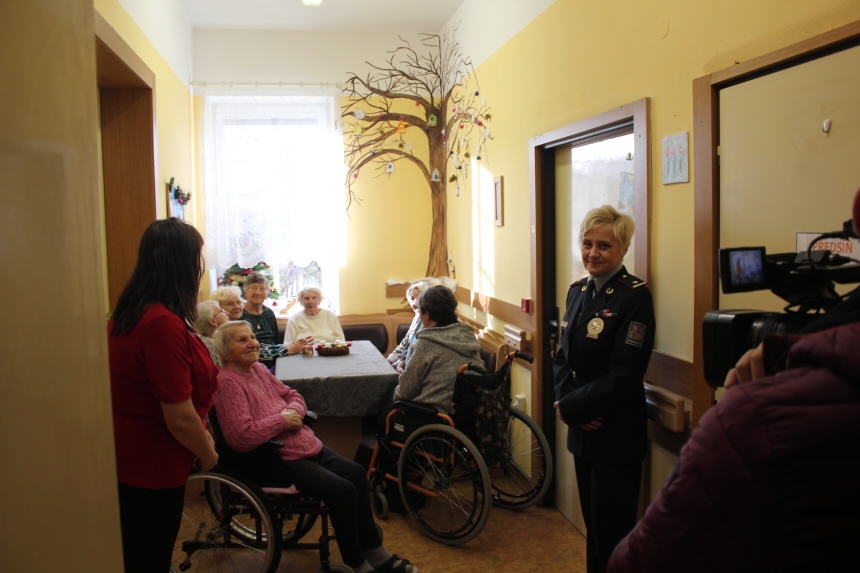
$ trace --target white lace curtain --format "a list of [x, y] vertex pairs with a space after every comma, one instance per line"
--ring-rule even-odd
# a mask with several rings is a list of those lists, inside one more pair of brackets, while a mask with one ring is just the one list
[[281, 272], [291, 264], [302, 268], [315, 260], [322, 270], [323, 293], [336, 308], [338, 297], [338, 269], [345, 264], [345, 223], [343, 143], [339, 109], [339, 94], [337, 88], [275, 87], [243, 88], [207, 87], [198, 91], [204, 95], [204, 169], [203, 188], [206, 216], [207, 264], [220, 275], [235, 263], [247, 269], [262, 261], [272, 267], [278, 288]]

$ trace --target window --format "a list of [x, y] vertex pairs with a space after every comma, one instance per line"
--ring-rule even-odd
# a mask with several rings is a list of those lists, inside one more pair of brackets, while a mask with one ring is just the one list
[[[207, 88], [204, 102], [204, 178], [203, 195], [206, 211], [207, 264], [219, 276], [233, 264], [248, 268], [263, 260], [272, 268], [277, 288], [285, 298], [293, 296], [305, 279], [321, 278], [321, 288], [330, 305], [337, 308], [339, 268], [344, 265], [345, 247], [344, 160], [337, 91], [308, 88], [292, 88], [288, 94], [281, 88], [230, 89], [228, 93], [212, 93], [212, 88]], [[317, 266], [314, 272], [305, 270]]]

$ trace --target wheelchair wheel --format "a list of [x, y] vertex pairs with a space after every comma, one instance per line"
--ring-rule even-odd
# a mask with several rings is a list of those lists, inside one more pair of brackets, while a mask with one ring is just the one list
[[272, 573], [277, 569], [281, 556], [281, 537], [272, 524], [278, 523], [274, 510], [265, 495], [254, 485], [246, 484], [226, 475], [215, 473], [198, 473], [189, 478], [179, 533], [174, 548], [172, 566], [177, 572], [194, 571], [206, 572], [222, 570], [255, 573]]
[[418, 429], [407, 439], [400, 458], [399, 471], [399, 486], [404, 505], [428, 537], [446, 545], [460, 545], [473, 539], [482, 529], [487, 521], [492, 504], [490, 482], [486, 466], [475, 446], [460, 432], [446, 425], [432, 424]]
[[518, 510], [533, 506], [544, 497], [550, 486], [553, 473], [553, 461], [548, 442], [537, 424], [526, 414], [517, 408], [511, 406], [510, 411], [511, 415], [508, 428], [505, 459], [501, 468], [490, 468], [490, 474], [493, 493], [493, 502], [500, 507]]
[[374, 515], [379, 519], [383, 520], [387, 520], [389, 513], [389, 506], [387, 498], [385, 494], [382, 490], [381, 484], [374, 484], [371, 493], [371, 504]]

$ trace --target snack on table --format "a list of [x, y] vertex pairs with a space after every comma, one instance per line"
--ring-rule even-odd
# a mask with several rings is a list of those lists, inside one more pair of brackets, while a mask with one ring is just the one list
[[316, 346], [316, 351], [319, 356], [341, 356], [349, 354], [349, 348], [352, 343], [340, 341], [332, 342], [322, 342]]

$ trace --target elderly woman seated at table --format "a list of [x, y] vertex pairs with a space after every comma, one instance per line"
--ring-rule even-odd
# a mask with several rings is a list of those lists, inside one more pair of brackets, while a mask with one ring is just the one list
[[394, 400], [405, 399], [432, 406], [442, 413], [450, 413], [456, 377], [459, 367], [467, 363], [483, 364], [479, 351], [480, 347], [472, 327], [467, 324], [458, 322], [456, 315], [457, 301], [450, 289], [440, 284], [426, 289], [418, 298], [419, 314], [423, 327], [417, 334], [407, 353], [406, 364], [394, 393]]
[[213, 335], [218, 327], [229, 320], [227, 314], [221, 307], [218, 302], [212, 301], [205, 301], [197, 304], [197, 319], [194, 323], [194, 329], [208, 350], [215, 365], [222, 366], [221, 360], [215, 350]]
[[213, 291], [210, 295], [210, 299], [218, 303], [225, 312], [230, 320], [238, 320], [241, 318], [244, 306], [244, 303], [241, 297], [242, 291], [238, 286], [222, 286]]
[[321, 308], [322, 294], [318, 287], [306, 287], [297, 293], [297, 299], [304, 309], [291, 315], [285, 333], [284, 344], [288, 344], [293, 341], [310, 338], [311, 342], [315, 341], [332, 341], [344, 339], [344, 334], [338, 318], [331, 310]]
[[415, 336], [423, 327], [420, 316], [418, 301], [418, 296], [427, 288], [427, 283], [423, 282], [417, 282], [409, 285], [406, 290], [406, 299], [412, 308], [415, 314], [414, 318], [405, 336], [389, 355], [386, 360], [401, 372], [405, 366], [405, 358], [409, 347]]
[[[213, 397], [222, 434], [230, 448], [236, 452], [247, 452], [249, 463], [242, 466], [252, 479], [273, 486], [294, 484], [299, 490], [318, 495], [329, 509], [338, 545], [343, 561], [357, 573], [417, 573], [418, 569], [408, 561], [391, 554], [385, 549], [373, 519], [365, 471], [362, 466], [338, 454], [323, 444], [309, 427], [302, 425], [306, 407], [302, 396], [276, 379], [265, 367], [258, 363], [259, 345], [249, 325], [245, 321], [226, 322], [215, 332], [216, 349], [224, 364], [218, 376], [219, 389]], [[260, 463], [260, 448], [271, 448], [269, 440], [277, 440], [281, 443], [267, 459], [265, 464]]]

